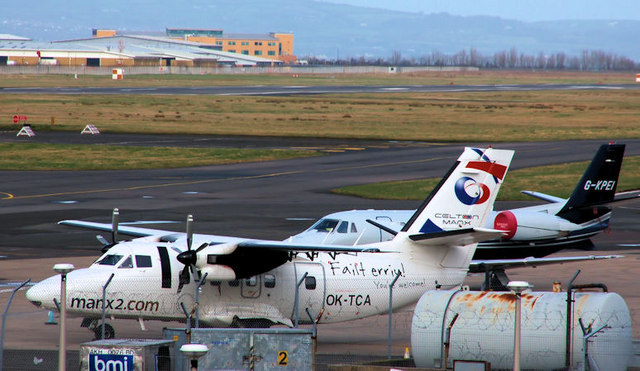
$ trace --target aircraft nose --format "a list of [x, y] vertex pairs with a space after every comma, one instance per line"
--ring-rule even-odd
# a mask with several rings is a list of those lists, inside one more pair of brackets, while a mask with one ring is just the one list
[[26, 292], [26, 298], [37, 307], [51, 308], [55, 307], [54, 298], [60, 298], [60, 276], [53, 276], [42, 281], [36, 284]]

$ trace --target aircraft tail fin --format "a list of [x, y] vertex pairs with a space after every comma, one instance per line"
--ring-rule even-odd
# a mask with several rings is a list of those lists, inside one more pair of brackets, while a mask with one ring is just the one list
[[451, 231], [481, 227], [492, 208], [498, 191], [506, 174], [514, 153], [513, 150], [483, 149], [467, 147], [454, 165], [409, 220], [402, 230], [410, 236], [417, 235], [426, 236]]
[[[603, 144], [599, 149], [569, 198], [563, 207], [556, 215], [577, 224], [594, 218], [592, 207], [605, 204], [614, 200], [620, 171], [621, 169], [625, 148], [625, 144]], [[606, 212], [610, 211], [607, 207]]]

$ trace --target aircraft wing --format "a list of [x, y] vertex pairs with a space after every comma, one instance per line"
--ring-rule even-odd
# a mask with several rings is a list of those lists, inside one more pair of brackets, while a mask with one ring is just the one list
[[[615, 194], [614, 199], [610, 201], [589, 206], [601, 205], [605, 205], [615, 203], [626, 201], [631, 201], [636, 200], [640, 198], [640, 190], [633, 190], [629, 191], [621, 192]], [[550, 203], [557, 203], [566, 202], [566, 199], [554, 196], [539, 192], [531, 191], [521, 191], [521, 193], [546, 201]]]
[[546, 201], [550, 203], [557, 203], [564, 202], [567, 200], [566, 199], [554, 196], [539, 192], [522, 190], [521, 193]]
[[469, 269], [469, 273], [483, 273], [490, 270], [500, 270], [512, 268], [529, 266], [530, 267], [535, 267], [544, 265], [557, 264], [580, 261], [609, 259], [622, 258], [622, 255], [591, 255], [587, 256], [561, 257], [555, 257], [537, 258], [531, 257], [519, 259], [506, 259], [484, 260], [472, 260]]
[[612, 202], [618, 203], [618, 202], [634, 200], [640, 198], [640, 190], [631, 190], [633, 191], [628, 191], [624, 192], [616, 193]]
[[302, 244], [290, 243], [286, 241], [254, 240], [246, 240], [237, 244], [238, 248], [246, 248], [265, 249], [277, 251], [298, 252], [312, 252], [345, 253], [370, 252], [380, 252], [380, 250], [376, 247], [365, 245], [344, 246], [338, 245], [314, 244]]
[[[278, 251], [297, 252], [324, 252], [343, 253], [366, 252], [379, 252], [379, 249], [369, 246], [362, 245], [356, 246], [344, 246], [320, 244], [321, 245], [305, 244], [298, 244], [280, 241], [244, 239], [234, 237], [200, 234], [193, 235], [199, 240], [204, 240], [211, 241], [211, 245], [226, 243], [236, 243], [238, 248], [249, 249], [258, 249]], [[120, 224], [118, 227], [118, 233], [135, 237], [140, 237], [157, 236], [164, 241], [171, 242], [176, 240], [180, 237], [186, 236], [183, 232], [179, 232], [130, 226]], [[107, 232], [112, 232], [112, 224], [106, 223], [100, 223], [77, 220], [62, 220], [58, 224], [76, 227]]]
[[[144, 228], [119, 224], [118, 227], [118, 233], [130, 236], [137, 237], [158, 236], [171, 234], [175, 234], [178, 232], [173, 231]], [[100, 223], [77, 220], [63, 220], [58, 222], [58, 224], [76, 227], [107, 232], [112, 232], [112, 224], [108, 223]]]
[[479, 242], [498, 238], [504, 236], [505, 231], [485, 228], [468, 228], [464, 229], [454, 230], [439, 232], [409, 235], [410, 239], [422, 245], [438, 246], [439, 245], [456, 245], [461, 246]]

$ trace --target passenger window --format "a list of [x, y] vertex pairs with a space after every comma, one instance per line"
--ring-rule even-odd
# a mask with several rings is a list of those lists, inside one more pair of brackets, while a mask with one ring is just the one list
[[131, 256], [128, 256], [120, 265], [118, 268], [133, 268], [133, 261]]
[[254, 276], [246, 279], [245, 280], [245, 286], [250, 287], [255, 287], [257, 284], [257, 277]]
[[313, 276], [309, 276], [305, 277], [305, 288], [309, 290], [315, 290], [316, 286], [316, 278]]
[[114, 266], [122, 259], [123, 255], [111, 254], [112, 255], [107, 255], [105, 256], [101, 259], [97, 261], [97, 264], [104, 265]]
[[264, 277], [264, 284], [265, 288], [274, 288], [276, 285], [276, 279], [274, 275], [269, 274], [265, 274]]
[[357, 229], [355, 223], [351, 223], [351, 233], [357, 233]]
[[139, 268], [145, 268], [152, 267], [151, 257], [149, 256], [136, 255], [136, 266]]
[[348, 222], [344, 221], [342, 221], [338, 227], [337, 230], [338, 233], [347, 233], [348, 229]]
[[240, 281], [238, 280], [231, 280], [233, 281], [229, 281], [229, 286], [234, 287], [238, 287], [240, 283]]

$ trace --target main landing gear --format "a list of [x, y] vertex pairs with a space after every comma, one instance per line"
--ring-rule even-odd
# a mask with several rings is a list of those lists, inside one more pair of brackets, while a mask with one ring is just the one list
[[[85, 318], [82, 323], [80, 327], [85, 327], [94, 333], [94, 340], [102, 339], [102, 325], [99, 320], [95, 319]], [[110, 324], [106, 323], [104, 325], [104, 339], [113, 339], [115, 336], [115, 329]]]

